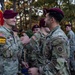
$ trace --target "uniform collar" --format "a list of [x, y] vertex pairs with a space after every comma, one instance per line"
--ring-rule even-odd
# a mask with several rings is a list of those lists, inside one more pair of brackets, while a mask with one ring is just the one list
[[59, 24], [58, 26], [57, 26], [53, 29], [52, 29], [48, 35], [48, 37], [52, 35], [56, 30], [60, 28]]
[[10, 29], [4, 26], [3, 27], [7, 32], [12, 33], [14, 32]]
[[53, 32], [59, 28], [60, 28], [60, 26], [56, 26], [54, 29], [53, 28], [51, 32]]

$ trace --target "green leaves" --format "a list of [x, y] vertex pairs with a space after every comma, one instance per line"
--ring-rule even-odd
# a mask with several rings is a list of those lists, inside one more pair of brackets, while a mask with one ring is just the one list
[[[43, 10], [43, 8], [48, 8], [57, 7], [61, 8], [64, 12], [65, 17], [64, 17], [63, 21], [68, 21], [72, 22], [73, 19], [74, 21], [75, 15], [75, 11], [74, 7], [75, 9], [75, 4], [73, 4], [69, 1], [71, 0], [37, 0], [37, 2], [34, 0], [32, 0], [32, 4], [31, 2], [30, 6], [27, 5], [26, 0], [9, 0], [10, 1], [13, 3], [14, 7], [14, 9], [15, 7], [18, 12], [22, 12], [23, 12], [23, 15], [23, 16], [27, 17], [25, 15], [26, 12], [24, 12], [22, 11], [24, 11], [30, 7], [31, 7], [31, 10], [35, 10], [31, 12], [31, 21], [32, 19], [31, 23], [35, 18], [35, 22], [37, 20], [38, 16], [37, 14], [36, 16], [36, 12], [39, 10], [37, 9]], [[22, 24], [26, 23], [25, 27], [27, 25], [27, 21], [23, 20], [24, 21], [26, 21]], [[16, 4], [16, 8], [15, 6], [13, 2], [17, 2], [15, 4]], [[24, 4], [19, 3], [22, 1], [23, 3]], [[27, 1], [28, 1], [29, 0], [27, 0]], [[8, 5], [9, 5], [9, 4], [8, 3]], [[32, 9], [32, 7], [33, 7], [33, 8]], [[29, 11], [29, 10], [28, 9], [28, 11]], [[28, 14], [29, 14], [29, 13], [28, 12]]]

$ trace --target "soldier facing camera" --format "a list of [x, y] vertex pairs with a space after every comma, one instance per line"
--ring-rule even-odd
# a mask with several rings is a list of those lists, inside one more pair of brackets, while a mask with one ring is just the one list
[[[19, 65], [18, 67], [19, 61], [20, 59], [21, 61], [21, 56], [23, 48], [23, 47], [19, 38], [20, 37], [17, 37], [15, 36], [13, 31], [12, 28], [14, 26], [16, 26], [16, 17], [18, 13], [13, 11], [14, 10], [5, 10], [3, 14], [4, 21], [4, 25], [0, 27], [0, 41], [1, 39], [0, 44], [0, 75], [17, 75], [19, 68], [18, 69]], [[2, 37], [4, 38], [1, 38]]]

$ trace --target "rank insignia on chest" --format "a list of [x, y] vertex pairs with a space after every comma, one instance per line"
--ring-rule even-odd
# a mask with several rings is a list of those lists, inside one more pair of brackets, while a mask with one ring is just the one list
[[0, 44], [5, 44], [6, 42], [6, 38], [2, 37], [0, 37]]
[[11, 40], [13, 40], [13, 38], [14, 37], [10, 36], [6, 39]]

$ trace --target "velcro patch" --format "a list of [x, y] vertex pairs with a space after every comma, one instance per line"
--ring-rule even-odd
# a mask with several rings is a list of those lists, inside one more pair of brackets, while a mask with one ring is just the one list
[[2, 37], [0, 37], [0, 44], [5, 44], [6, 42], [6, 38]]

